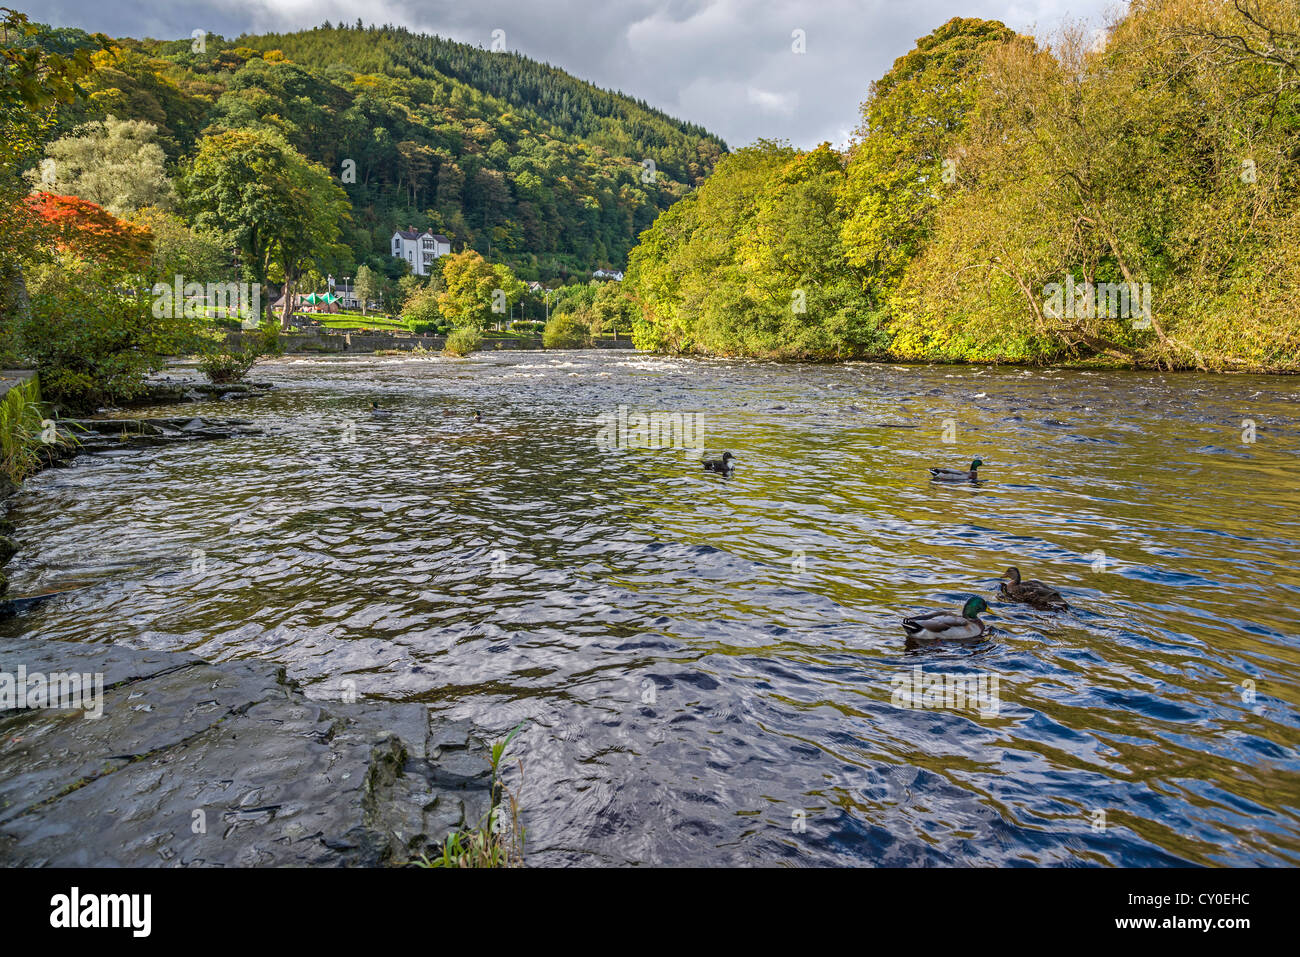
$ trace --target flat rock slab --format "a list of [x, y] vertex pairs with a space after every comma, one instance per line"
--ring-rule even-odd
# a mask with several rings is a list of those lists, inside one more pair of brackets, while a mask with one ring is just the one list
[[0, 675], [76, 673], [102, 676], [102, 717], [92, 718], [79, 710], [33, 707], [0, 709], [0, 866], [371, 866], [399, 864], [440, 844], [452, 830], [484, 823], [490, 804], [490, 770], [485, 747], [466, 722], [431, 722], [424, 705], [365, 701], [348, 704], [307, 700], [279, 666], [258, 660], [210, 664], [184, 653], [139, 651], [110, 645], [0, 638]]
[[144, 394], [125, 404], [133, 406], [167, 403], [194, 402], [221, 400], [227, 401], [264, 396], [275, 387], [270, 383], [243, 381], [234, 383], [216, 384], [193, 380], [170, 380], [146, 382]]

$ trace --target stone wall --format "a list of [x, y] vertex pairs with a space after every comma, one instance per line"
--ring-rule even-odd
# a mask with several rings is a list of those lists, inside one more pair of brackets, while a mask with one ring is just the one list
[[[428, 351], [441, 352], [445, 344], [445, 337], [404, 334], [388, 335], [321, 331], [281, 335], [281, 343], [288, 354], [349, 354], [396, 350], [408, 351], [420, 347]], [[543, 349], [542, 338], [538, 336], [525, 338], [484, 339], [478, 351], [487, 352], [502, 350], [526, 351]], [[629, 338], [595, 340], [593, 347], [605, 349], [634, 349]], [[243, 333], [231, 333], [228, 339], [229, 347], [236, 350], [242, 348]]]

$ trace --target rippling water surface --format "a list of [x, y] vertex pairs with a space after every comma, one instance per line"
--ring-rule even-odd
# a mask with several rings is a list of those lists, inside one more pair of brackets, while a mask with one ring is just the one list
[[[158, 411], [255, 418], [264, 436], [89, 457], [34, 478], [13, 502], [21, 550], [8, 569], [15, 595], [80, 588], [0, 626], [5, 632], [192, 652], [216, 660], [256, 656], [282, 662], [314, 697], [340, 698], [351, 681], [362, 695], [424, 703], [437, 714], [471, 719], [493, 736], [527, 721], [512, 750], [531, 864], [1300, 864], [1300, 570], [1300, 380], [967, 367], [802, 366], [661, 359], [624, 352], [480, 354], [469, 360], [366, 357], [284, 360], [258, 369], [280, 388], [263, 400]], [[706, 473], [681, 450], [599, 449], [595, 417], [618, 410], [702, 412], [708, 447], [738, 454], [733, 478]], [[906, 613], [959, 604], [972, 593], [990, 600], [992, 634], [980, 645], [908, 652], [899, 622]], [[922, 672], [998, 678], [997, 708], [899, 708], [894, 686]], [[1009, 564], [1062, 589], [1073, 609], [1056, 616], [996, 601], [996, 579]], [[964, 464], [983, 457], [983, 486], [932, 486], [925, 467]], [[368, 416], [371, 400], [394, 411], [388, 420]]]

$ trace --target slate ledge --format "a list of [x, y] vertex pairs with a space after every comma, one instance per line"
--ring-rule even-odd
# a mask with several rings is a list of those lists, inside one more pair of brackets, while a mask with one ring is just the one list
[[[483, 823], [489, 807], [491, 776], [486, 747], [468, 722], [432, 721], [425, 705], [369, 701], [344, 703], [309, 700], [279, 665], [254, 659], [211, 664], [186, 653], [135, 650], [114, 645], [0, 637], [0, 866], [188, 866], [231, 867], [400, 865], [441, 843], [451, 831]], [[82, 673], [103, 675], [102, 717], [88, 720], [82, 711], [15, 707], [3, 698], [6, 675], [12, 688], [22, 665], [28, 674]]]

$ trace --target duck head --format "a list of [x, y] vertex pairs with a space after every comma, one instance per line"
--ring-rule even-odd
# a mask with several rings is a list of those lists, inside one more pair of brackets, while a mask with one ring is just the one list
[[964, 618], [972, 619], [976, 618], [980, 613], [988, 611], [989, 607], [983, 598], [976, 596], [967, 600], [963, 608], [962, 614]]
[[984, 464], [982, 460], [976, 457], [971, 463], [970, 470], [973, 474], [976, 470]]
[[1004, 583], [1011, 584], [1019, 584], [1021, 580], [1021, 574], [1017, 567], [1010, 567], [1005, 571], [1000, 580]]
[[723, 463], [727, 464], [736, 457], [729, 451], [723, 453], [722, 458]]

